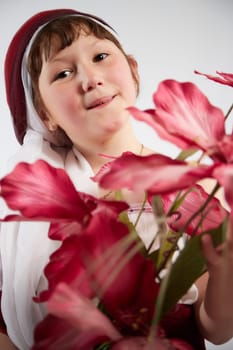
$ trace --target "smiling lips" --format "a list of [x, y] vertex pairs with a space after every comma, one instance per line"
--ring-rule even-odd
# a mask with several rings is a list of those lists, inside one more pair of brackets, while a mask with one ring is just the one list
[[112, 101], [113, 100], [115, 96], [106, 96], [108, 97], [103, 97], [94, 101], [94, 102], [89, 105], [87, 109], [89, 110], [90, 109], [96, 108], [100, 106], [105, 105]]

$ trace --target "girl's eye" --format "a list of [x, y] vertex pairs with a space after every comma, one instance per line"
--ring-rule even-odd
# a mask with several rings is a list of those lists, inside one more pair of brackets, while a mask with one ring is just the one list
[[107, 53], [101, 53], [97, 55], [94, 57], [94, 62], [97, 62], [105, 59], [108, 55]]
[[72, 71], [70, 70], [65, 70], [63, 71], [62, 71], [55, 75], [55, 76], [54, 80], [58, 80], [63, 79], [71, 75], [69, 74], [72, 74]]

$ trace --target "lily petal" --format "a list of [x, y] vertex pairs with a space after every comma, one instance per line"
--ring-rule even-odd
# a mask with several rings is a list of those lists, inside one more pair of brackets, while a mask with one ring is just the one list
[[227, 73], [216, 71], [216, 73], [220, 76], [215, 76], [199, 72], [200, 71], [195, 70], [194, 72], [197, 74], [204, 76], [211, 80], [221, 84], [227, 85], [231, 87], [233, 87], [233, 74], [231, 73]]
[[91, 329], [84, 332], [78, 332], [76, 328], [72, 326], [69, 322], [63, 319], [56, 317], [52, 315], [48, 315], [47, 317], [36, 326], [34, 334], [34, 342], [33, 346], [31, 350], [72, 350], [92, 350], [96, 345], [104, 343], [105, 341], [109, 341], [109, 338], [104, 334], [100, 334], [100, 331], [95, 332]]
[[66, 238], [74, 234], [76, 235], [82, 232], [82, 227], [78, 222], [74, 221], [61, 221], [63, 222], [58, 221], [60, 222], [55, 222], [51, 223], [48, 236], [49, 236], [50, 239], [59, 240], [63, 241]]
[[23, 163], [18, 164], [12, 172], [0, 180], [1, 191], [1, 195], [4, 199], [9, 207], [14, 210], [20, 210], [24, 217], [31, 218], [35, 217], [38, 218], [51, 219], [55, 218], [64, 219], [74, 219], [82, 222], [90, 213], [88, 205], [79, 194], [74, 187], [71, 181], [63, 169], [54, 168], [44, 161], [39, 160], [32, 164]]
[[212, 105], [204, 94], [199, 89], [196, 85], [190, 82], [181, 83], [174, 80], [165, 80], [160, 83], [158, 88], [153, 97], [156, 108], [153, 115], [150, 111], [151, 118], [153, 118], [151, 125], [159, 124], [160, 127], [154, 127], [160, 136], [182, 148], [191, 148], [196, 147], [206, 151], [213, 148], [216, 144], [225, 134], [224, 119], [224, 114], [221, 109]]
[[171, 339], [171, 343], [173, 346], [175, 350], [195, 350], [191, 345], [184, 341], [179, 339]]
[[[178, 231], [184, 227], [193, 214], [197, 212], [200, 208], [206, 201], [209, 196], [200, 185], [194, 185], [191, 191], [188, 192], [184, 199], [182, 203], [174, 214], [168, 220], [168, 224], [173, 230]], [[190, 223], [186, 229], [186, 233], [192, 236], [194, 234], [200, 234], [208, 230], [213, 229], [219, 226], [222, 221], [223, 221], [227, 214], [226, 210], [222, 206], [217, 198], [212, 198], [204, 212], [201, 213], [196, 217]], [[162, 200], [164, 207], [165, 213], [168, 211], [176, 198], [177, 193], [171, 193], [173, 194], [163, 195]], [[197, 225], [200, 221], [201, 219], [201, 226], [196, 230]]]
[[156, 194], [169, 193], [177, 190], [186, 188], [192, 185], [197, 181], [205, 177], [209, 177], [212, 172], [212, 167], [204, 165], [198, 166], [195, 167], [183, 161], [175, 160], [163, 155], [155, 154], [142, 157], [134, 154], [123, 153], [122, 156], [109, 163], [109, 170], [104, 172], [104, 174], [99, 173], [92, 179], [98, 182], [102, 187], [114, 190], [118, 190], [124, 188], [134, 191], [148, 191], [152, 194]]
[[193, 143], [188, 140], [186, 140], [181, 134], [177, 137], [164, 128], [164, 126], [162, 125], [157, 117], [155, 110], [149, 109], [151, 110], [148, 110], [142, 111], [135, 107], [129, 107], [128, 110], [132, 115], [134, 118], [138, 120], [146, 123], [154, 129], [159, 136], [161, 138], [170, 142], [174, 144], [182, 149], [185, 149], [191, 147]]
[[[86, 228], [79, 234], [72, 234], [64, 239], [61, 246], [51, 255], [49, 264], [45, 267], [45, 274], [48, 280], [49, 289], [40, 293], [40, 296], [34, 300], [39, 301], [43, 301], [48, 300], [57, 285], [61, 282], [66, 283], [79, 290], [85, 295], [89, 297], [94, 297], [96, 289], [91, 287], [98, 281], [101, 286], [103, 286], [104, 281], [108, 280], [116, 266], [117, 260], [110, 263], [110, 259], [121, 259], [125, 249], [124, 244], [121, 249], [113, 246], [122, 240], [128, 233], [128, 229], [124, 224], [117, 222], [111, 211], [106, 211], [104, 205], [103, 208], [94, 214]], [[111, 254], [106, 254], [109, 248], [113, 249]], [[94, 279], [98, 274], [98, 280]]]
[[66, 320], [74, 327], [80, 332], [83, 332], [91, 330], [95, 333], [103, 334], [107, 336], [110, 340], [117, 340], [121, 338], [121, 334], [117, 330], [110, 321], [94, 304], [91, 300], [87, 298], [83, 295], [77, 290], [75, 292], [66, 284], [62, 283], [57, 286], [52, 298], [48, 301], [47, 305], [49, 313]]
[[220, 152], [219, 156], [222, 156], [222, 160], [220, 157], [220, 162], [229, 163], [233, 163], [233, 134], [229, 135], [225, 135], [222, 140], [218, 143], [219, 150]]
[[232, 217], [233, 220], [233, 164], [224, 164], [217, 167], [216, 168], [213, 172], [213, 175], [219, 182], [223, 187], [226, 200], [229, 205], [230, 209], [231, 209], [230, 214]]

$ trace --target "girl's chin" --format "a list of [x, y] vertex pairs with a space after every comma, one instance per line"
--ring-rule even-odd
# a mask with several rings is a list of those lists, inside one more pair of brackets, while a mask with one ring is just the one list
[[101, 120], [103, 121], [102, 127], [104, 128], [102, 129], [107, 131], [105, 132], [117, 132], [125, 128], [129, 121], [129, 115], [127, 114], [125, 114], [119, 117], [119, 113], [117, 117], [116, 115], [115, 119], [114, 116], [110, 116], [110, 118], [105, 120]]
[[105, 126], [104, 130], [104, 134], [107, 136], [115, 136], [113, 135], [118, 134], [122, 131], [123, 132], [124, 127], [125, 126], [119, 123], [117, 124]]

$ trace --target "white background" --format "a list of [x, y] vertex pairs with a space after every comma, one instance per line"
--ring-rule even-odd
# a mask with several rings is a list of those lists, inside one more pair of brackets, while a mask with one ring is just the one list
[[[0, 82], [0, 175], [4, 174], [7, 160], [19, 147], [15, 139], [10, 116], [6, 103], [4, 87], [4, 56], [10, 40], [17, 29], [28, 17], [39, 11], [54, 8], [71, 8], [95, 14], [103, 18], [115, 28], [119, 35], [120, 40], [128, 53], [133, 54], [138, 61], [141, 80], [140, 95], [136, 106], [143, 109], [153, 107], [152, 94], [156, 89], [159, 82], [164, 79], [171, 78], [181, 81], [191, 81], [197, 84], [208, 97], [213, 104], [219, 106], [225, 113], [233, 101], [233, 88], [217, 84], [193, 73], [195, 69], [208, 73], [214, 74], [216, 70], [233, 73], [233, 47], [232, 43], [233, 31], [233, 0], [119, 0], [115, 1], [107, 0], [40, 0], [1, 0], [0, 7], [0, 30], [1, 36], [0, 65], [1, 69]], [[177, 153], [176, 148], [158, 139], [153, 130], [141, 123], [134, 122], [136, 131], [143, 143], [162, 153], [173, 155]], [[233, 342], [216, 347], [208, 343], [208, 349], [230, 350], [233, 346]], [[232, 129], [232, 121], [229, 119], [228, 126], [229, 133]]]

